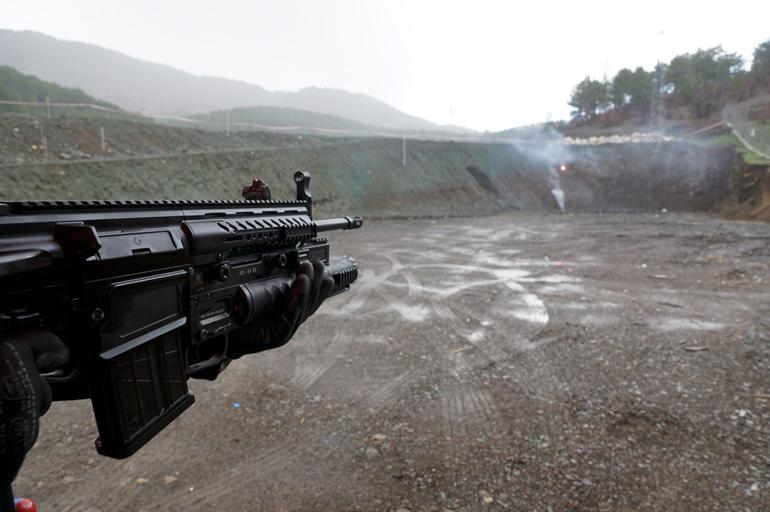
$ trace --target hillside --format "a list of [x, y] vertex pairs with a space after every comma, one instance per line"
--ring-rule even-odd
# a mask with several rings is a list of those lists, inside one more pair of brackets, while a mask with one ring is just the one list
[[[679, 142], [584, 145], [565, 145], [528, 141], [520, 144], [408, 140], [405, 166], [400, 138], [336, 138], [253, 132], [222, 133], [116, 120], [60, 119], [52, 120], [0, 115], [0, 199], [200, 198], [225, 199], [237, 197], [242, 185], [258, 175], [269, 182], [277, 198], [292, 196], [291, 172], [300, 169], [312, 172], [319, 215], [335, 215], [353, 212], [364, 215], [386, 217], [484, 214], [504, 210], [558, 210], [553, 188], [562, 188], [568, 211], [720, 210], [730, 194], [729, 214], [745, 218], [767, 218], [766, 168], [742, 168], [730, 146]], [[42, 122], [49, 141], [48, 159], [36, 148]], [[571, 172], [556, 176], [553, 170], [557, 162], [569, 161]], [[99, 150], [100, 127], [106, 127], [108, 153]], [[736, 186], [729, 186], [730, 175], [739, 177]]]
[[189, 117], [205, 122], [208, 129], [218, 125], [224, 130], [228, 116], [231, 129], [240, 130], [254, 128], [299, 129], [303, 128], [363, 133], [377, 131], [375, 127], [337, 116], [292, 108], [265, 106], [254, 106], [224, 110], [194, 115]]
[[166, 65], [144, 61], [118, 52], [90, 44], [59, 40], [41, 33], [0, 29], [0, 65], [9, 65], [21, 71], [70, 87], [77, 87], [89, 94], [114, 103], [127, 110], [168, 115], [186, 115], [254, 105], [285, 107], [339, 116], [372, 126], [403, 130], [434, 130], [438, 128], [435, 124], [400, 111], [389, 105], [372, 97], [336, 89], [308, 88], [293, 92], [274, 92], [253, 84], [221, 78], [197, 76]]
[[[49, 101], [53, 103], [78, 103], [91, 104], [113, 109], [118, 109], [115, 105], [96, 99], [79, 89], [63, 87], [57, 84], [39, 79], [35, 76], [22, 74], [12, 67], [6, 66], [0, 66], [0, 100], [24, 102], [44, 102]], [[20, 105], [12, 105], [0, 104], [0, 113], [14, 112], [19, 113], [39, 113], [40, 107]]]
[[425, 120], [404, 113], [383, 102], [362, 94], [356, 94], [337, 89], [310, 87], [294, 92], [274, 93], [274, 98], [268, 103], [271, 105], [305, 110], [343, 117], [358, 122], [378, 127], [406, 130], [435, 130], [439, 126]]

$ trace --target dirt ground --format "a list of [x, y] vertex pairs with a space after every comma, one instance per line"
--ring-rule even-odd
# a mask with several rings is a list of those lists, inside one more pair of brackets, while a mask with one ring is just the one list
[[334, 249], [358, 257], [363, 273], [354, 290], [327, 303], [286, 348], [236, 361], [216, 382], [192, 381], [196, 404], [134, 457], [121, 462], [98, 456], [92, 446], [96, 432], [89, 403], [57, 403], [42, 420], [42, 434], [17, 482], [17, 494], [37, 498], [41, 511], [204, 511], [299, 510], [315, 511], [644, 510], [769, 510], [770, 502], [770, 227], [763, 223], [733, 222], [703, 216], [671, 214], [557, 215], [518, 214], [487, 218], [370, 222], [363, 230], [331, 236]]

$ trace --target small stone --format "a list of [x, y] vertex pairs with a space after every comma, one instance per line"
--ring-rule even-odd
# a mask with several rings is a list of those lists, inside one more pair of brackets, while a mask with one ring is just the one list
[[142, 477], [136, 479], [136, 483], [142, 485], [148, 484], [149, 482], [150, 481], [146, 478]]
[[166, 475], [165, 477], [164, 475], [163, 481], [165, 485], [170, 485], [176, 482], [177, 481], [177, 477], [170, 475]]
[[77, 480], [76, 478], [70, 475], [67, 475], [62, 478], [63, 483], [67, 484], [76, 482]]
[[381, 443], [385, 441], [386, 437], [386, 435], [377, 433], [379, 434], [373, 434], [371, 438], [373, 442], [377, 443]]
[[379, 457], [380, 453], [376, 448], [372, 447], [368, 447], [365, 451], [365, 456], [367, 460], [373, 460]]

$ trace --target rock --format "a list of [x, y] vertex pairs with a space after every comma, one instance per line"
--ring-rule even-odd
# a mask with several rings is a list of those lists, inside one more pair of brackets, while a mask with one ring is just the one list
[[371, 440], [375, 443], [380, 443], [384, 442], [387, 437], [386, 435], [377, 433], [371, 436]]
[[149, 480], [146, 478], [141, 477], [136, 479], [136, 483], [140, 485], [144, 485], [149, 483]]
[[73, 483], [77, 481], [78, 480], [74, 477], [70, 475], [67, 475], [63, 477], [62, 482], [66, 484]]
[[170, 485], [176, 482], [177, 481], [177, 477], [170, 475], [166, 475], [165, 477], [164, 475], [163, 481], [165, 485]]
[[380, 453], [376, 448], [372, 447], [368, 447], [365, 451], [365, 457], [369, 460], [373, 460], [379, 457]]

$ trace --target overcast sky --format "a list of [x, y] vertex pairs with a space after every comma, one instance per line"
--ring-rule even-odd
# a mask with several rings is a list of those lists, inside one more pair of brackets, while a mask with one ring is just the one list
[[567, 104], [572, 87], [586, 75], [611, 77], [619, 68], [642, 65], [648, 68], [677, 54], [717, 45], [750, 58], [754, 46], [770, 38], [770, 0], [624, 2], [556, 1], [341, 0], [217, 0], [134, 0], [119, 2], [108, 0], [2, 0], [1, 28], [37, 30], [59, 38], [89, 42], [147, 60], [168, 64], [189, 72], [244, 80], [271, 89], [293, 90], [309, 86], [334, 87], [369, 94], [407, 112], [440, 123], [458, 124], [481, 130], [495, 130], [552, 119], [567, 118], [570, 109]]

